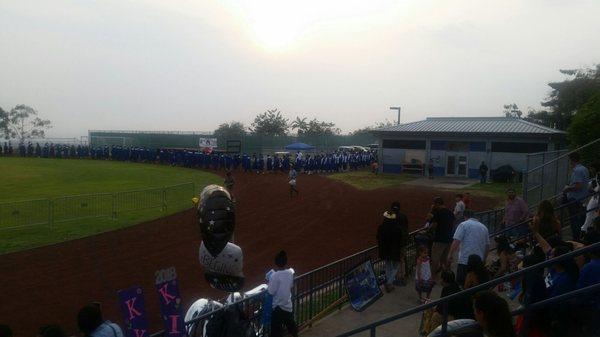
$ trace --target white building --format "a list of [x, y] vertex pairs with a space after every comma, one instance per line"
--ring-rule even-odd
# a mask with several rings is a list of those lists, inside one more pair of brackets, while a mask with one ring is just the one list
[[509, 164], [517, 171], [525, 170], [527, 154], [555, 150], [565, 143], [566, 132], [546, 127], [517, 118], [491, 117], [470, 118], [429, 118], [425, 120], [376, 129], [371, 132], [378, 138], [380, 163], [384, 172], [396, 173], [412, 170], [421, 170], [432, 158], [434, 169], [434, 175], [476, 178], [479, 177], [478, 167], [484, 161], [490, 170]]

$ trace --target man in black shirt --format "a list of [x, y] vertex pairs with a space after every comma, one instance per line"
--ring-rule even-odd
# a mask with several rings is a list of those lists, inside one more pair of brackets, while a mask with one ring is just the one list
[[453, 235], [454, 216], [452, 212], [444, 206], [444, 200], [440, 197], [435, 197], [433, 203], [431, 210], [431, 212], [428, 217], [433, 234], [433, 243], [431, 251], [432, 271], [432, 277], [435, 279], [438, 273], [443, 269], [448, 268], [447, 263], [447, 256]]

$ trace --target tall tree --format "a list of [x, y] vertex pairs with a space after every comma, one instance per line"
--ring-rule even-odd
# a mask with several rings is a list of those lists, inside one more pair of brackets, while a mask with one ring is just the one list
[[380, 128], [392, 126], [397, 125], [397, 124], [386, 119], [385, 121], [376, 123], [375, 125], [362, 128], [350, 132], [351, 135], [358, 135], [369, 134], [372, 130]]
[[305, 133], [308, 128], [307, 118], [303, 117], [305, 118], [295, 117], [297, 118], [293, 121], [292, 121], [290, 125], [291, 129], [296, 129], [299, 136], [303, 135]]
[[297, 117], [290, 125], [291, 128], [297, 130], [298, 136], [324, 136], [338, 134], [342, 131], [338, 128], [336, 128], [334, 123], [332, 122], [319, 121], [319, 120], [315, 118], [307, 122], [307, 118], [303, 118]]
[[[567, 131], [568, 133], [568, 138], [572, 147], [579, 147], [599, 138], [600, 136], [600, 92], [591, 97], [575, 115]], [[599, 147], [595, 146], [596, 151]], [[598, 154], [597, 152], [596, 152], [596, 159]]]
[[17, 139], [19, 143], [23, 143], [26, 139], [37, 138], [43, 138], [45, 135], [45, 130], [51, 128], [51, 124], [50, 120], [44, 120], [38, 117], [38, 112], [34, 109], [26, 105], [21, 104], [16, 106], [8, 112], [7, 112], [0, 108], [0, 127], [6, 139], [13, 138]]
[[548, 84], [552, 89], [546, 100], [541, 104], [546, 109], [539, 111], [531, 111], [528, 116], [529, 119], [542, 124], [563, 130], [567, 129], [576, 113], [592, 96], [600, 91], [600, 64], [594, 68], [582, 69], [560, 70], [561, 73], [570, 77], [569, 79], [559, 82], [553, 82]]
[[243, 123], [239, 122], [231, 122], [229, 123], [224, 123], [220, 124], [218, 128], [214, 131], [214, 135], [218, 138], [227, 139], [231, 140], [234, 139], [241, 139], [246, 133], [246, 129]]
[[503, 106], [504, 110], [504, 113], [506, 117], [518, 118], [522, 118], [521, 117], [523, 113], [522, 112], [515, 103], [511, 103], [513, 104], [506, 104]]
[[288, 124], [288, 119], [283, 116], [280, 111], [276, 109], [272, 109], [260, 114], [256, 116], [252, 124], [251, 131], [255, 134], [259, 135], [274, 136], [280, 136], [285, 135], [289, 127]]

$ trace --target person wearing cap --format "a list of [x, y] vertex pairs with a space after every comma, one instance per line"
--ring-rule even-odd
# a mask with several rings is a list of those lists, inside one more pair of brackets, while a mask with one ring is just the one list
[[449, 248], [452, 241], [452, 232], [454, 227], [455, 217], [452, 211], [444, 206], [444, 200], [439, 196], [434, 198], [430, 214], [428, 215], [428, 219], [433, 235], [433, 242], [431, 250], [432, 270], [434, 278], [443, 269], [447, 268], [447, 257]]
[[386, 278], [385, 289], [388, 293], [394, 290], [394, 284], [397, 274], [399, 274], [399, 284], [403, 286], [407, 284], [404, 278], [405, 265], [404, 267], [405, 250], [408, 236], [408, 221], [405, 215], [400, 212], [400, 202], [393, 202], [389, 211], [384, 212], [382, 222], [379, 226], [377, 232], [377, 237], [379, 253], [379, 258], [384, 261]]

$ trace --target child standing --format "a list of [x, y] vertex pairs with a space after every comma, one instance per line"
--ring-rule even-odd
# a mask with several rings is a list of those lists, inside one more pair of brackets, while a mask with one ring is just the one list
[[415, 284], [415, 288], [419, 295], [419, 303], [423, 302], [422, 292], [426, 292], [426, 298], [430, 298], [431, 292], [434, 285], [434, 282], [432, 278], [430, 263], [430, 258], [428, 255], [428, 248], [425, 246], [419, 246], [418, 250], [418, 254], [416, 263]]

